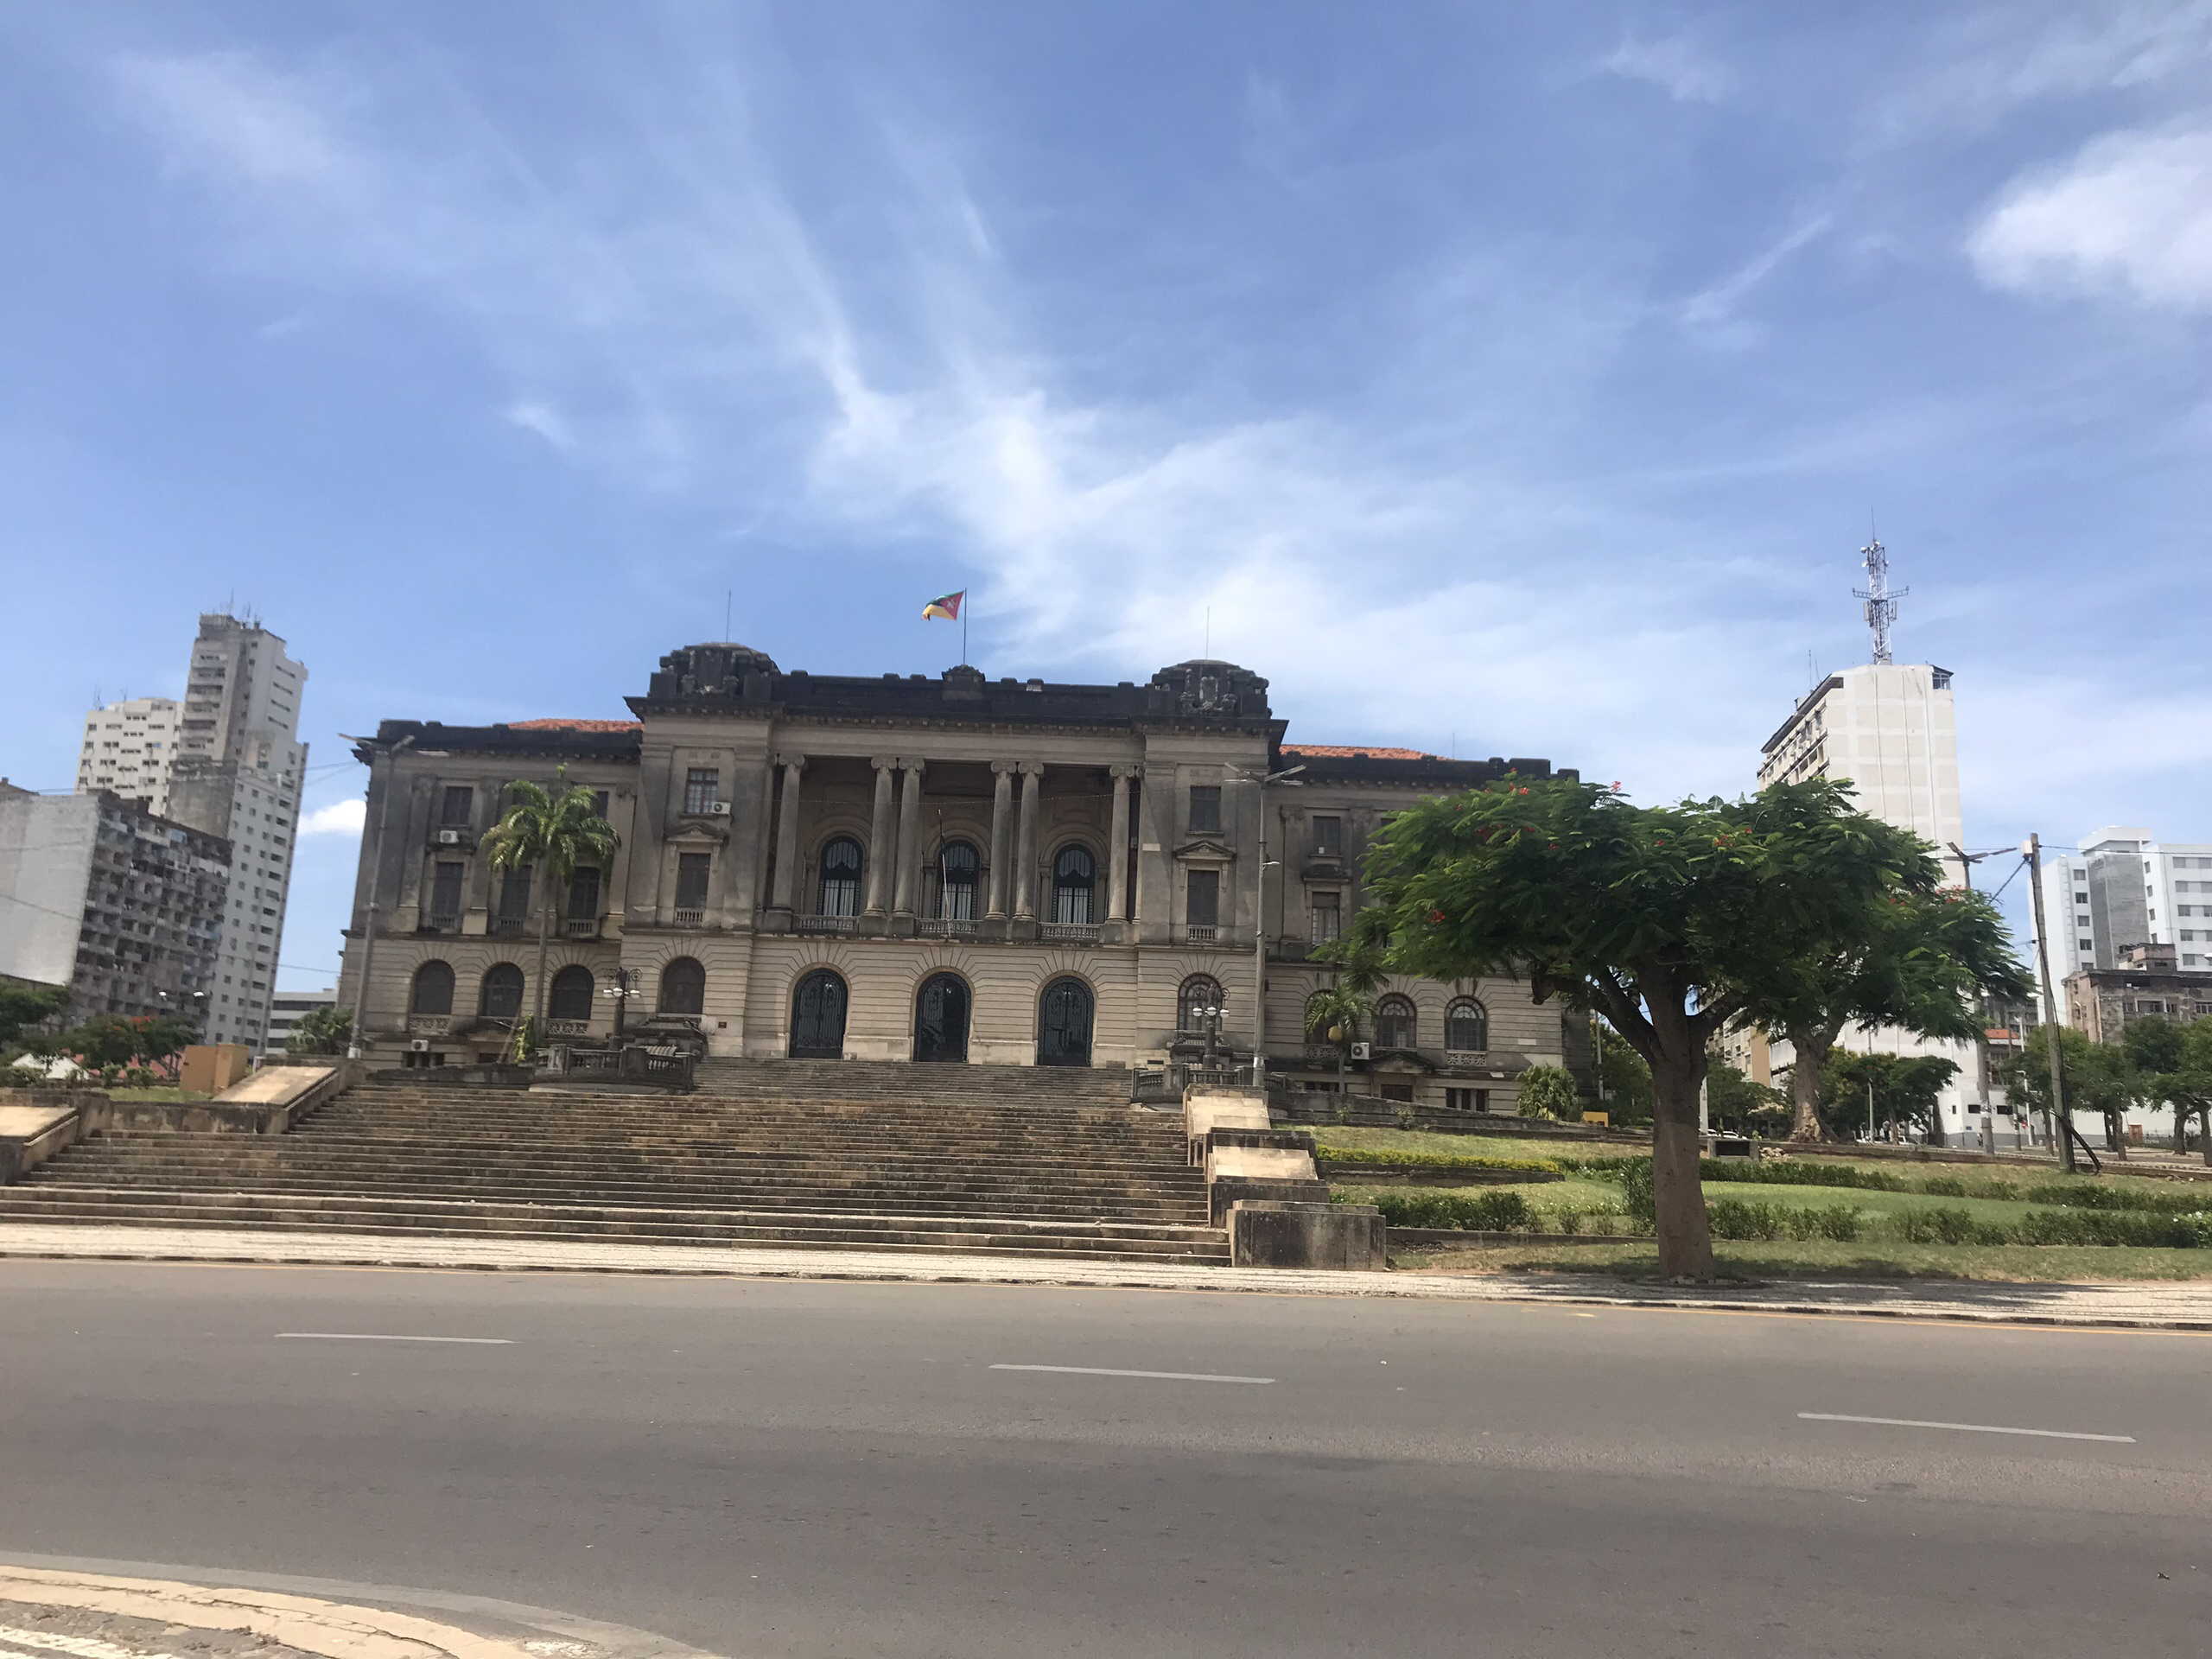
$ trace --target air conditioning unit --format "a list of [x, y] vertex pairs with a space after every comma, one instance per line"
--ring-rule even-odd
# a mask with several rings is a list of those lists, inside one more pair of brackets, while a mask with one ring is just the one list
[[1370, 1059], [1371, 1056], [1371, 1044], [1364, 1041], [1358, 1041], [1351, 1044], [1351, 1058], [1356, 1061]]
[[708, 812], [711, 816], [726, 817], [731, 815], [731, 805], [729, 802], [718, 800], [709, 804]]
[[426, 1053], [430, 1051], [431, 1044], [428, 1039], [412, 1039], [408, 1045], [411, 1052]]
[[464, 832], [458, 829], [440, 829], [436, 833], [435, 841], [439, 846], [457, 846], [462, 844], [464, 840]]

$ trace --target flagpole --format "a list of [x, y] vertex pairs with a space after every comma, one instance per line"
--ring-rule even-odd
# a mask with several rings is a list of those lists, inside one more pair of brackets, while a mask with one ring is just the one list
[[963, 666], [969, 666], [967, 605], [963, 596], [961, 608], [963, 628]]

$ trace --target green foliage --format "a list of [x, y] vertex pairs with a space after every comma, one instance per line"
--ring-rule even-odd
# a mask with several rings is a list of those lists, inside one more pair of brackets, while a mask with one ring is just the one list
[[2201, 1249], [2212, 1248], [2212, 1214], [2202, 1211], [2187, 1214], [2162, 1216], [2095, 1211], [2035, 1211], [2029, 1213], [2001, 1242], [2041, 1244], [2096, 1245]]
[[1656, 1223], [1656, 1196], [1654, 1161], [1646, 1157], [1622, 1160], [1613, 1166], [1612, 1173], [1623, 1185], [1624, 1211], [1633, 1220], [1648, 1226]]
[[1745, 1072], [1728, 1061], [1715, 1058], [1709, 1064], [1707, 1085], [1709, 1117], [1715, 1126], [1742, 1134], [1784, 1128], [1791, 1121], [1789, 1097], [1781, 1091], [1753, 1082]]
[[[555, 906], [578, 865], [588, 860], [607, 870], [620, 845], [620, 835], [596, 811], [595, 791], [582, 786], [566, 787], [557, 796], [525, 779], [508, 785], [514, 803], [483, 841], [491, 867], [500, 870], [531, 865], [542, 887], [536, 1011], [543, 1014], [546, 989], [546, 949]], [[557, 775], [565, 779], [565, 765]]]
[[1549, 1159], [1522, 1159], [1489, 1155], [1434, 1154], [1387, 1148], [1345, 1147], [1322, 1139], [1317, 1141], [1318, 1157], [1330, 1164], [1478, 1169], [1539, 1173], [1562, 1173], [1564, 1166], [1560, 1160]]
[[1606, 1112], [1614, 1124], [1622, 1126], [1648, 1124], [1652, 1120], [1654, 1102], [1652, 1074], [1648, 1063], [1630, 1047], [1620, 1035], [1599, 1020], [1598, 1076], [1602, 1090], [1597, 1109]]
[[1871, 1084], [1873, 1121], [1878, 1127], [1894, 1123], [1921, 1130], [1936, 1123], [1941, 1091], [1960, 1069], [1955, 1062], [1938, 1057], [1859, 1053], [1835, 1048], [1830, 1051], [1822, 1077], [1821, 1118], [1832, 1135], [1840, 1138], [1861, 1138], [1866, 1135]]
[[1901, 1211], [1891, 1218], [1890, 1225], [1895, 1235], [1905, 1243], [1953, 1244], [2005, 1243], [2012, 1230], [2000, 1224], [1980, 1224], [1966, 1210], [1943, 1206]]
[[1519, 1116], [1535, 1119], [1579, 1119], [1583, 1103], [1572, 1076], [1563, 1066], [1538, 1065], [1527, 1067], [1519, 1076], [1516, 1098]]
[[1771, 1160], [1752, 1162], [1707, 1159], [1700, 1160], [1700, 1179], [1710, 1182], [1745, 1183], [1844, 1188], [1904, 1192], [1911, 1189], [1903, 1179], [1886, 1172], [1862, 1170], [1848, 1165]]
[[2031, 1188], [2023, 1195], [2028, 1202], [2088, 1210], [2172, 1214], [2188, 1214], [2212, 1207], [2202, 1188], [2183, 1187], [2172, 1192], [2104, 1185], [2091, 1178], [2077, 1178], [2072, 1180], [2044, 1182]]
[[1536, 1214], [1522, 1194], [1510, 1191], [1493, 1191], [1472, 1194], [1422, 1192], [1378, 1194], [1366, 1200], [1380, 1210], [1387, 1224], [1393, 1227], [1453, 1229], [1480, 1231], [1530, 1231], [1540, 1226]]
[[318, 1007], [299, 1018], [287, 1039], [287, 1051], [292, 1054], [306, 1056], [327, 1056], [343, 1053], [351, 1040], [353, 1018], [350, 1010], [334, 1005]]
[[8, 982], [0, 983], [0, 1051], [14, 1046], [26, 1030], [61, 1016], [67, 1007], [70, 995], [67, 988]]
[[1817, 1209], [1803, 1205], [1760, 1203], [1724, 1198], [1707, 1203], [1708, 1219], [1716, 1237], [1734, 1240], [1814, 1239], [1853, 1240], [1859, 1236], [1861, 1218], [1853, 1206], [1834, 1205]]
[[1359, 1039], [1360, 1033], [1373, 1018], [1375, 1005], [1373, 997], [1340, 980], [1319, 990], [1309, 998], [1306, 1008], [1306, 1033], [1344, 1047]]

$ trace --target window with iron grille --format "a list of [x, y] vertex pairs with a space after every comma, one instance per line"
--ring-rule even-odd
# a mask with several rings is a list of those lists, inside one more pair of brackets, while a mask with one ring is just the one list
[[1446, 1011], [1445, 1046], [1447, 1050], [1466, 1052], [1483, 1052], [1488, 1049], [1487, 1013], [1482, 1004], [1471, 999], [1462, 999], [1454, 1001]]
[[823, 916], [848, 917], [858, 914], [863, 860], [859, 842], [849, 836], [837, 836], [823, 846], [820, 867], [817, 913]]
[[703, 816], [710, 814], [718, 799], [719, 772], [717, 768], [695, 768], [687, 769], [685, 789], [684, 810], [687, 815]]
[[1385, 996], [1377, 1005], [1375, 1025], [1376, 1046], [1382, 1048], [1410, 1049], [1415, 1047], [1416, 1023], [1415, 1011], [1411, 1001], [1401, 995]]
[[1093, 920], [1092, 904], [1095, 883], [1095, 863], [1089, 851], [1078, 844], [1062, 849], [1053, 861], [1053, 920], [1061, 924], [1086, 925]]
[[1341, 911], [1340, 896], [1336, 891], [1313, 893], [1309, 898], [1311, 941], [1317, 944], [1338, 939], [1341, 931]]

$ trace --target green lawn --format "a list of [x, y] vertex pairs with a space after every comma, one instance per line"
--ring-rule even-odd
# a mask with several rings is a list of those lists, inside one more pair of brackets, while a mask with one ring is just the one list
[[1524, 1136], [1461, 1135], [1344, 1126], [1320, 1126], [1312, 1128], [1317, 1146], [1325, 1156], [1330, 1150], [1380, 1150], [1440, 1155], [1586, 1160], [1624, 1159], [1638, 1155], [1638, 1147], [1628, 1144]]
[[213, 1095], [200, 1091], [190, 1091], [174, 1085], [156, 1085], [145, 1087], [118, 1087], [101, 1090], [114, 1100], [137, 1102], [204, 1102], [215, 1098]]
[[[2030, 1282], [2094, 1282], [2123, 1281], [2181, 1281], [2212, 1278], [2212, 1250], [2056, 1246], [1942, 1246], [1879, 1242], [1715, 1241], [1716, 1268], [1723, 1277], [1745, 1279], [1808, 1278], [1922, 1278]], [[1592, 1273], [1625, 1278], [1656, 1277], [1658, 1258], [1649, 1241], [1571, 1246], [1533, 1238], [1528, 1243], [1465, 1249], [1416, 1250], [1393, 1257], [1401, 1270], [1472, 1272], [1520, 1270]]]

